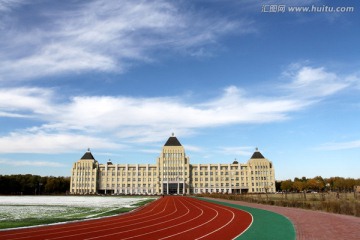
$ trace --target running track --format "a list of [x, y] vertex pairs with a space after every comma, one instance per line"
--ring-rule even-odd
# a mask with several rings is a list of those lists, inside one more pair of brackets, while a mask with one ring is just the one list
[[244, 211], [204, 201], [189, 197], [175, 196], [166, 196], [155, 201], [135, 211], [129, 213], [116, 216], [93, 220], [39, 227], [20, 229], [5, 231], [0, 231], [0, 239], [4, 240], [9, 239], [57, 239], [61, 240], [74, 239], [172, 239], [217, 239], [233, 239], [245, 232], [250, 226], [253, 220], [251, 215]]

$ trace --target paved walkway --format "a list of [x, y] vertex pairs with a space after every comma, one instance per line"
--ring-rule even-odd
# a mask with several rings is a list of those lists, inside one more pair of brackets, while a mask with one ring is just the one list
[[296, 238], [299, 240], [338, 240], [342, 239], [351, 240], [360, 240], [360, 218], [351, 216], [315, 211], [301, 209], [258, 204], [239, 201], [235, 201], [220, 199], [213, 199], [213, 200], [226, 202], [234, 204], [262, 209], [272, 211], [284, 215], [292, 221], [296, 230]]

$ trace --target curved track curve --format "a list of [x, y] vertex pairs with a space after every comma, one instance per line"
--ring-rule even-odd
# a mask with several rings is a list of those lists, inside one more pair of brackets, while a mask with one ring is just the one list
[[252, 216], [247, 212], [237, 209], [208, 202], [201, 201], [191, 197], [175, 196], [166, 196], [155, 201], [135, 211], [117, 216], [79, 222], [75, 222], [56, 225], [10, 230], [0, 232], [0, 239], [4, 240], [9, 239], [27, 240], [36, 239], [57, 239], [61, 240], [76, 239], [165, 239], [233, 239], [240, 235], [248, 229], [252, 222]]

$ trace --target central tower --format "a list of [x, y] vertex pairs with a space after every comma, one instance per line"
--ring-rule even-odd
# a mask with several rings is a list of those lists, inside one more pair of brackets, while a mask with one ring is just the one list
[[162, 194], [189, 194], [189, 159], [185, 154], [185, 150], [179, 141], [174, 135], [174, 132], [170, 138], [167, 141], [163, 147], [161, 154], [157, 162], [158, 167], [160, 176], [159, 177], [161, 188]]

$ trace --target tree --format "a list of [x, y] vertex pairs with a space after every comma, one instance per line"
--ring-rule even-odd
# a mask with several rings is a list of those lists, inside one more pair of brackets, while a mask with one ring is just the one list
[[333, 186], [335, 190], [340, 191], [345, 191], [346, 188], [345, 179], [341, 177], [335, 177], [334, 179]]
[[303, 190], [306, 189], [306, 182], [303, 182], [299, 180], [296, 181], [294, 181], [293, 186], [293, 188], [299, 191], [299, 192], [303, 192], [304, 194], [304, 198], [306, 201], [306, 191]]
[[284, 192], [285, 189], [285, 197], [287, 200], [287, 192], [291, 190], [292, 188], [293, 182], [289, 179], [290, 180], [283, 181], [281, 184], [281, 188]]
[[317, 176], [319, 177], [312, 178], [314, 179], [309, 179], [307, 182], [308, 188], [312, 190], [316, 190], [320, 191], [325, 187], [325, 183], [323, 179], [324, 178]]
[[24, 175], [18, 175], [3, 175], [5, 176], [0, 175], [0, 194], [7, 194], [5, 195], [14, 194], [23, 194], [30, 195], [34, 194], [36, 195], [40, 193], [51, 194], [64, 194], [69, 190], [70, 186], [70, 177], [40, 177], [42, 176], [28, 174]]

